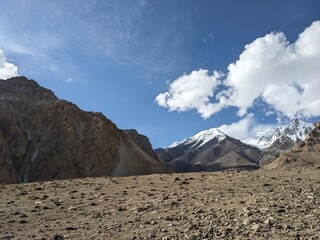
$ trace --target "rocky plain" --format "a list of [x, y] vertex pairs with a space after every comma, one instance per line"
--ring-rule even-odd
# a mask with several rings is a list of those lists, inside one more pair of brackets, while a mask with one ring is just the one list
[[52, 239], [56, 240], [67, 239], [315, 239], [320, 239], [320, 170], [318, 166], [304, 168], [296, 168], [289, 170], [228, 171], [205, 173], [174, 173], [127, 177], [106, 177], [48, 181], [20, 184], [0, 184], [0, 239]]

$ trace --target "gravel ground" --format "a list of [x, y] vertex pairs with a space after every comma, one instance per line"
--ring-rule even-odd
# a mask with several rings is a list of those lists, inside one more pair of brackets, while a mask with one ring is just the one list
[[320, 239], [320, 169], [315, 168], [284, 171], [268, 171], [264, 170], [250, 171], [229, 171], [210, 173], [169, 174], [118, 178], [103, 177], [43, 182], [13, 185], [0, 185], [0, 239], [150, 239]]

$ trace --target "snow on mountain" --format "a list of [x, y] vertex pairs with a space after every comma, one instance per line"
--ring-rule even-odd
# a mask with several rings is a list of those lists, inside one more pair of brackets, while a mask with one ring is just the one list
[[264, 131], [259, 132], [254, 136], [250, 138], [243, 140], [244, 143], [261, 149], [265, 149], [269, 147], [278, 140], [282, 141], [281, 140], [286, 138], [290, 139], [295, 143], [300, 140], [304, 140], [308, 132], [310, 132], [314, 127], [315, 126], [311, 123], [306, 122], [295, 118], [287, 125], [277, 127], [273, 129], [269, 129]]
[[173, 145], [169, 148], [159, 150], [158, 153], [159, 160], [166, 164], [170, 168], [177, 172], [197, 172], [206, 171], [204, 172], [218, 171], [228, 169], [255, 169], [259, 168], [259, 160], [262, 159], [262, 151], [256, 148], [246, 145], [239, 141], [227, 135], [215, 128], [213, 128], [199, 132], [193, 136]]
[[192, 143], [194, 144], [190, 147], [196, 147], [198, 148], [202, 146], [208, 142], [216, 138], [217, 142], [220, 142], [226, 138], [226, 135], [222, 132], [216, 128], [210, 128], [212, 129], [205, 130], [198, 133], [193, 136], [183, 140], [179, 142], [175, 142], [171, 144], [168, 148], [172, 148], [182, 144], [185, 145], [187, 145]]

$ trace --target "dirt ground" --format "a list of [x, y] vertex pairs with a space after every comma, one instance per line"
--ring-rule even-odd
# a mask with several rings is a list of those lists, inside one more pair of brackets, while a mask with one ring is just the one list
[[56, 240], [67, 239], [320, 239], [320, 169], [316, 168], [285, 171], [267, 170], [247, 171], [229, 171], [209, 173], [168, 174], [117, 178], [104, 177], [100, 178], [91, 178], [12, 185], [0, 185], [0, 239], [52, 239]]

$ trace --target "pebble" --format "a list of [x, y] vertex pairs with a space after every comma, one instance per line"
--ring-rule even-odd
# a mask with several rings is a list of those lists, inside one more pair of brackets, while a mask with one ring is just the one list
[[251, 229], [251, 230], [255, 231], [259, 231], [260, 229], [261, 228], [259, 224], [254, 224]]
[[[83, 184], [78, 180], [62, 181], [53, 188], [46, 182], [41, 183], [44, 192], [35, 192], [36, 184], [26, 184], [21, 188], [5, 185], [6, 189], [1, 187], [0, 218], [4, 224], [1, 227], [0, 239], [15, 234], [15, 238], [28, 239], [45, 239], [49, 240], [74, 239], [84, 236], [94, 239], [115, 239], [119, 236], [129, 239], [235, 239], [298, 239], [304, 237], [308, 239], [315, 239], [320, 231], [319, 219], [320, 209], [316, 203], [320, 200], [320, 189], [319, 173], [311, 175], [314, 180], [305, 180], [310, 177], [304, 173], [300, 173], [302, 181], [295, 181], [297, 174], [286, 172], [277, 173], [267, 172], [262, 176], [258, 171], [248, 172], [204, 173], [202, 179], [196, 174], [185, 175], [181, 174], [145, 176], [133, 178], [117, 178], [118, 185], [113, 184], [109, 179], [103, 184], [104, 178], [89, 179], [90, 185]], [[190, 182], [181, 189], [179, 184], [184, 181]], [[18, 190], [28, 192], [27, 196], [19, 195]], [[90, 207], [91, 202], [97, 203], [96, 207]], [[110, 182], [114, 187], [110, 192]], [[195, 176], [191, 182], [189, 176]], [[271, 185], [263, 187], [265, 182]], [[48, 206], [51, 210], [43, 210]], [[260, 174], [260, 178], [255, 177]], [[268, 191], [272, 188], [273, 192]]]
[[242, 224], [245, 225], [249, 225], [253, 223], [254, 221], [254, 220], [250, 218], [246, 218], [244, 219]]

